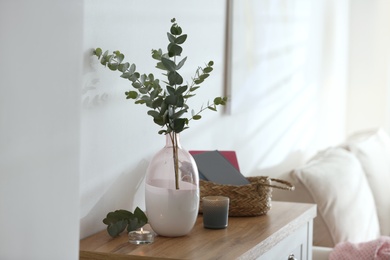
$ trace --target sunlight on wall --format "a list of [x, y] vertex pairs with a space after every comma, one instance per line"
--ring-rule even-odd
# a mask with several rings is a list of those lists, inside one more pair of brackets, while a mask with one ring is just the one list
[[390, 113], [388, 105], [390, 102], [390, 93], [389, 88], [390, 76], [389, 72], [390, 64], [389, 60], [390, 56], [389, 46], [390, 42], [389, 18], [390, 2], [386, 1], [351, 1], [351, 11], [350, 22], [351, 26], [350, 35], [350, 54], [349, 87], [347, 107], [347, 131], [349, 134], [363, 129], [383, 127], [390, 133]]
[[[319, 119], [321, 111], [319, 105], [321, 101], [320, 92], [322, 87], [320, 70], [323, 57], [320, 51], [322, 36], [322, 24], [324, 15], [320, 10], [321, 4], [310, 1], [244, 1], [243, 5], [237, 3], [234, 7], [233, 59], [232, 92], [232, 114], [238, 114], [242, 111], [253, 114], [252, 124], [257, 125], [254, 129], [242, 133], [251, 137], [251, 145], [241, 149], [248, 150], [245, 154], [256, 151], [256, 157], [251, 162], [246, 157], [245, 164], [258, 169], [262, 172], [269, 172], [269, 168], [284, 166], [289, 167], [307, 158], [302, 153], [309, 153], [308, 149], [317, 149], [320, 144], [318, 138], [320, 131]], [[257, 170], [251, 174], [258, 174]]]

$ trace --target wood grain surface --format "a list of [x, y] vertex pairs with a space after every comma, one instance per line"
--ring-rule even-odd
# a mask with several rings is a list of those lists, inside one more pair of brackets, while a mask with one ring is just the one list
[[198, 216], [195, 226], [189, 235], [181, 237], [171, 238], [167, 237], [157, 236], [152, 244], [140, 245], [134, 245], [128, 242], [128, 238], [126, 232], [115, 238], [111, 238], [105, 230], [84, 239], [80, 241], [80, 259], [85, 260], [89, 260], [93, 259], [102, 260], [116, 259], [120, 260], [129, 259], [252, 259], [268, 251], [280, 241], [316, 216], [316, 206], [311, 204], [280, 202], [272, 202], [272, 209], [265, 215], [257, 217], [230, 217], [227, 229], [212, 230], [214, 229], [204, 229], [202, 215]]

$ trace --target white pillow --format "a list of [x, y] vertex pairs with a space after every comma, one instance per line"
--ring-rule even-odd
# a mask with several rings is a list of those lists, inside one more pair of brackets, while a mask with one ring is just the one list
[[348, 140], [347, 147], [357, 157], [361, 164], [365, 173], [373, 194], [377, 209], [381, 233], [383, 235], [390, 236], [390, 137], [381, 129], [378, 130], [370, 131], [360, 133], [353, 136]]
[[317, 204], [318, 217], [314, 220], [313, 244], [319, 246], [332, 247], [342, 241], [361, 242], [376, 239], [380, 234], [377, 214], [373, 196], [359, 161], [349, 152], [341, 148], [330, 148], [318, 154], [303, 167], [292, 172], [292, 175], [302, 183], [312, 197], [313, 201]]

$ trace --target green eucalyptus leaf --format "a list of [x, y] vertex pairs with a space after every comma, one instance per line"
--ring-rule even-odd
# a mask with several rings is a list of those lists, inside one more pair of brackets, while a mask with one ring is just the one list
[[165, 124], [164, 116], [163, 118], [162, 116], [158, 118], [153, 118], [154, 123], [155, 123], [160, 126], [164, 126]]
[[177, 133], [179, 133], [184, 130], [185, 125], [187, 121], [187, 119], [183, 118], [178, 118], [173, 120], [173, 126], [171, 126], [173, 130]]
[[128, 99], [136, 99], [138, 97], [138, 93], [135, 91], [127, 91], [129, 92], [125, 92], [127, 100]]
[[192, 118], [195, 120], [197, 120], [201, 119], [201, 115], [194, 115]]
[[176, 41], [176, 37], [171, 34], [169, 32], [167, 33], [168, 39], [170, 42], [171, 43], [175, 43]]
[[208, 110], [209, 109], [213, 111], [217, 111], [216, 107], [214, 106], [208, 106]]
[[206, 73], [201, 75], [198, 77], [203, 80], [209, 77], [209, 74]]
[[155, 118], [157, 118], [161, 117], [160, 113], [154, 110], [150, 110], [146, 113], [149, 115]]
[[176, 70], [178, 70], [184, 65], [187, 58], [186, 56], [185, 58], [183, 58], [178, 64], [177, 63]]
[[193, 81], [195, 82], [194, 83], [199, 85], [200, 84], [205, 80], [201, 79], [197, 79]]
[[153, 101], [152, 106], [154, 109], [158, 107], [162, 107], [161, 106], [164, 100], [162, 97], [159, 97]]
[[174, 43], [170, 43], [168, 46], [168, 53], [169, 57], [178, 56], [180, 56], [183, 50], [183, 48], [178, 45]]
[[181, 75], [175, 71], [170, 71], [168, 74], [168, 78], [170, 86], [171, 85], [179, 85], [183, 83], [183, 79]]
[[129, 67], [129, 72], [130, 74], [134, 74], [136, 69], [136, 65], [135, 64], [131, 64], [130, 69]]
[[165, 130], [161, 130], [157, 133], [161, 135], [162, 134], [166, 134], [168, 132]]
[[161, 61], [166, 69], [170, 72], [175, 71], [176, 69], [176, 64], [171, 60], [167, 58], [162, 57]]
[[128, 63], [122, 63], [124, 64], [119, 64], [118, 66], [118, 70], [124, 73], [130, 66], [130, 64]]
[[101, 64], [105, 66], [106, 66], [106, 65], [108, 61], [108, 59], [107, 61], [105, 57], [102, 57], [100, 61]]
[[133, 82], [133, 83], [137, 81], [138, 78], [136, 74], [134, 73], [135, 74], [131, 74], [128, 79]]
[[168, 86], [166, 87], [168, 92], [170, 95], [174, 95], [176, 93], [175, 88], [171, 87], [172, 86]]
[[124, 73], [120, 76], [120, 77], [128, 79], [131, 79], [129, 78], [133, 75], [127, 72], [126, 72]]
[[148, 219], [145, 213], [138, 207], [134, 210], [134, 216], [138, 219], [139, 223], [143, 226], [148, 222]]
[[168, 111], [168, 108], [169, 106], [166, 101], [166, 97], [164, 100], [163, 98], [163, 101], [160, 106], [160, 113], [161, 115], [165, 115]]
[[124, 60], [125, 55], [124, 57], [124, 54], [120, 53], [117, 55], [116, 56], [119, 64], [120, 63]]
[[129, 211], [122, 209], [121, 209], [114, 212], [118, 213], [123, 219], [127, 218], [131, 218], [133, 215], [134, 214]]
[[188, 88], [188, 86], [186, 85], [184, 86], [182, 86], [178, 87], [176, 91], [175, 90], [175, 94], [180, 95], [184, 93]]
[[128, 221], [126, 220], [121, 220], [117, 222], [109, 225], [107, 226], [107, 230], [108, 234], [112, 237], [116, 237], [117, 236], [125, 230], [128, 223]]
[[152, 50], [152, 58], [157, 60], [161, 60], [162, 54], [162, 50], [160, 49], [158, 50]]
[[209, 73], [213, 71], [213, 68], [211, 67], [207, 67], [203, 69], [204, 74], [205, 73]]
[[114, 212], [109, 212], [106, 217], [107, 218], [103, 219], [103, 223], [107, 225], [114, 223], [121, 219], [122, 218], [119, 218], [117, 214]]
[[147, 95], [143, 95], [141, 98], [141, 100], [147, 101], [151, 101], [151, 98]]
[[115, 64], [109, 63], [108, 64], [108, 68], [113, 71], [117, 70], [118, 68], [118, 64], [114, 63]]
[[175, 113], [171, 116], [172, 119], [176, 119], [181, 117], [181, 116], [187, 112], [187, 111], [188, 110], [184, 109], [182, 110], [181, 110]]
[[108, 232], [110, 236], [114, 237], [118, 236], [121, 232], [125, 230], [126, 226], [127, 226], [128, 220], [134, 218], [134, 214], [126, 210], [116, 210], [116, 211], [108, 213], [105, 219], [103, 219], [103, 223], [107, 225], [107, 232]]
[[133, 82], [132, 85], [134, 88], [139, 89], [143, 86], [138, 82]]
[[214, 104], [216, 105], [220, 105], [222, 101], [223, 101], [221, 97], [216, 97], [214, 100]]
[[182, 96], [186, 99], [190, 98], [196, 95], [194, 94], [189, 94]]
[[156, 65], [156, 68], [163, 70], [167, 70], [167, 69], [162, 62], [158, 62]]
[[171, 26], [171, 31], [170, 29], [171, 34], [176, 35], [180, 35], [182, 32], [181, 26], [180, 28], [176, 23]]
[[178, 101], [177, 96], [173, 95], [168, 95], [165, 99], [165, 103], [168, 105], [176, 105]]
[[100, 48], [96, 48], [93, 52], [94, 55], [98, 56], [99, 59], [102, 54], [102, 49]]
[[176, 38], [175, 43], [178, 44], [182, 44], [186, 41], [187, 37], [187, 35], [185, 34], [182, 35]]
[[107, 62], [111, 62], [114, 56], [112, 55], [107, 55], [105, 58], [109, 61]]
[[192, 92], [198, 89], [199, 88], [201, 87], [199, 86], [195, 86], [190, 88], [190, 92]]
[[146, 74], [142, 74], [140, 78], [141, 83], [144, 84], [147, 78], [147, 75]]
[[142, 87], [137, 90], [142, 94], [147, 94], [148, 93], [148, 89], [144, 87]]
[[178, 34], [176, 35], [181, 35], [182, 33], [182, 28], [178, 26], [177, 25], [177, 30]]
[[153, 99], [153, 100], [158, 96], [159, 92], [160, 92], [158, 88], [157, 88], [153, 90], [150, 95], [151, 99]]
[[132, 219], [130, 220], [129, 220], [127, 228], [127, 231], [130, 232], [138, 229], [142, 227], [144, 225], [140, 226], [139, 223], [137, 219]]
[[184, 97], [182, 95], [178, 95], [180, 96], [177, 96], [177, 102], [176, 106], [179, 107], [183, 107], [184, 105]]

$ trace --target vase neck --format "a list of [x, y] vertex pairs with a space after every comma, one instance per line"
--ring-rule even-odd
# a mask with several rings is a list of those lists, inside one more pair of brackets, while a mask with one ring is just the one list
[[180, 134], [172, 132], [173, 133], [170, 133], [166, 134], [166, 147], [171, 147], [176, 143], [178, 148], [183, 148], [181, 147], [180, 138]]

